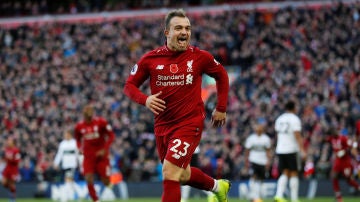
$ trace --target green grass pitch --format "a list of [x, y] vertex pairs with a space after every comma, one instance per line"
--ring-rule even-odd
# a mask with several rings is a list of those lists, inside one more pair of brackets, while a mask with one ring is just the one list
[[[161, 202], [161, 198], [131, 198], [128, 200], [122, 200], [118, 199], [113, 202]], [[334, 198], [332, 197], [318, 197], [310, 200], [305, 198], [300, 198], [301, 202], [334, 202]], [[30, 198], [26, 199], [22, 198], [18, 198], [15, 202], [55, 202], [50, 199], [32, 199]], [[360, 200], [360, 196], [356, 197], [344, 197], [344, 202], [359, 202]], [[207, 202], [206, 198], [192, 198], [187, 202]], [[229, 202], [248, 202], [248, 200], [236, 198], [231, 198], [230, 197]], [[7, 202], [10, 200], [1, 197], [0, 202]], [[82, 200], [80, 201], [68, 201], [71, 202], [92, 202], [89, 200]], [[271, 202], [274, 200], [270, 199], [265, 199], [264, 202]]]

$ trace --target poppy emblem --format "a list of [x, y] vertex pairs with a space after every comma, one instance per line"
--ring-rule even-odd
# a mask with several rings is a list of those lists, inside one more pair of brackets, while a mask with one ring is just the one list
[[178, 72], [178, 68], [177, 64], [171, 64], [170, 67], [170, 72], [175, 74], [176, 73]]

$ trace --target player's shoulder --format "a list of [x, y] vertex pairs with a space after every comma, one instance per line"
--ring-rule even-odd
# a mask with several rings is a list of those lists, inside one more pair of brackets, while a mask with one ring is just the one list
[[75, 129], [83, 126], [84, 125], [84, 121], [82, 120], [80, 121], [78, 121], [75, 126]]
[[96, 116], [98, 117], [94, 117], [94, 121], [98, 123], [107, 123], [107, 121], [104, 117], [100, 116]]
[[201, 57], [205, 57], [209, 59], [213, 59], [214, 57], [209, 51], [202, 49], [199, 48], [195, 46], [192, 46], [192, 47], [188, 49], [192, 50], [193, 53]]
[[280, 117], [283, 118], [293, 117], [293, 114], [291, 113], [286, 112], [282, 114], [281, 113]]
[[144, 59], [145, 58], [151, 57], [153, 56], [166, 55], [172, 52], [165, 46], [167, 45], [164, 45], [149, 51], [144, 54], [142, 58]]
[[268, 134], [264, 133], [262, 134], [262, 138], [267, 140], [271, 140], [270, 136]]
[[348, 142], [352, 142], [351, 138], [347, 138], [349, 137], [345, 135], [340, 135], [340, 139], [343, 141]]
[[16, 146], [15, 145], [14, 149], [16, 152], [20, 152], [21, 151], [20, 147]]
[[137, 63], [137, 65], [146, 64], [150, 59], [150, 62], [152, 58], [157, 58], [162, 56], [160, 55], [165, 55], [166, 51], [167, 52], [165, 47], [163, 46], [156, 48], [152, 50], [146, 52], [142, 55], [140, 59]]
[[290, 113], [286, 112], [279, 116], [279, 120], [281, 117], [281, 119], [290, 120], [288, 121], [296, 120], [300, 120], [300, 118], [295, 114], [294, 113]]
[[193, 50], [195, 50], [193, 52], [195, 53], [202, 54], [206, 56], [213, 57], [213, 56], [209, 51], [202, 49], [201, 49], [197, 47], [193, 46]]
[[[177, 53], [177, 52], [172, 51], [165, 45], [154, 49], [147, 52], [143, 55], [144, 58], [156, 55], [166, 55], [170, 54]], [[193, 46], [192, 45], [188, 47], [187, 52], [192, 53], [200, 54], [211, 55], [209, 52], [198, 48], [199, 47]]]
[[255, 140], [257, 136], [255, 133], [251, 133], [247, 138], [247, 141], [255, 141]]

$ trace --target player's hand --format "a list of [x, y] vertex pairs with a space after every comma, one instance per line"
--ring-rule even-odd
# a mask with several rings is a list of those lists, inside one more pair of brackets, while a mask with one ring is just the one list
[[271, 167], [270, 161], [269, 163], [268, 161], [265, 165], [265, 170], [269, 171]]
[[220, 112], [215, 109], [214, 110], [212, 113], [211, 122], [213, 127], [220, 127], [224, 125], [226, 121], [226, 112]]
[[346, 153], [346, 151], [344, 150], [340, 150], [336, 152], [336, 154], [338, 158], [342, 158]]
[[147, 108], [149, 108], [153, 113], [157, 115], [161, 112], [165, 110], [166, 106], [164, 105], [166, 104], [165, 101], [157, 97], [162, 94], [162, 91], [161, 91], [157, 93], [149, 96], [148, 97], [145, 104]]
[[246, 159], [245, 162], [245, 169], [248, 170], [250, 166], [250, 163], [248, 159]]
[[304, 162], [306, 160], [307, 156], [307, 151], [306, 153], [305, 149], [301, 149], [300, 156], [301, 154], [301, 158]]

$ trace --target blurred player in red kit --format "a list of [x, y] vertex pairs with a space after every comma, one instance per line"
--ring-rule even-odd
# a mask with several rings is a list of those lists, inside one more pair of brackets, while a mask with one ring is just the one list
[[328, 137], [328, 141], [330, 142], [333, 152], [333, 158], [331, 174], [333, 186], [334, 191], [337, 202], [343, 202], [339, 184], [339, 180], [342, 175], [345, 178], [348, 184], [353, 187], [358, 191], [360, 191], [360, 186], [355, 180], [353, 175], [352, 154], [356, 156], [357, 150], [357, 146], [358, 148], [357, 142], [353, 141], [346, 136], [340, 135], [338, 130], [332, 127], [327, 131]]
[[10, 135], [7, 139], [6, 145], [4, 148], [4, 158], [6, 162], [6, 166], [3, 171], [2, 176], [3, 176], [2, 181], [3, 186], [9, 190], [10, 192], [10, 202], [14, 202], [16, 197], [16, 182], [19, 178], [19, 164], [21, 156], [19, 148], [16, 145], [15, 139], [11, 136]]
[[[183, 9], [169, 11], [165, 18], [165, 27], [164, 34], [166, 38], [165, 45], [147, 53], [135, 64], [131, 71], [124, 88], [124, 93], [131, 99], [139, 104], [143, 105], [152, 111], [155, 117], [155, 124], [154, 128], [158, 153], [163, 165], [163, 187], [162, 202], [181, 202], [181, 184], [188, 185], [200, 189], [214, 192], [219, 202], [228, 202], [227, 195], [230, 188], [230, 182], [224, 179], [216, 180], [207, 175], [199, 169], [190, 166], [191, 157], [200, 141], [205, 119], [205, 110], [201, 95], [202, 74], [207, 74], [215, 79], [217, 90], [217, 104], [212, 114], [212, 123], [214, 127], [220, 127], [225, 124], [229, 85], [228, 75], [224, 67], [208, 52], [200, 49], [190, 44], [191, 28], [190, 21]], [[144, 94], [139, 88], [147, 79], [150, 79], [151, 96]]]
[[83, 174], [84, 174], [90, 196], [94, 202], [98, 202], [99, 200], [95, 190], [94, 183], [95, 174], [98, 175], [105, 186], [110, 186], [110, 173], [111, 175], [109, 156], [109, 150], [112, 143], [114, 141], [115, 135], [109, 123], [103, 118], [94, 116], [94, 108], [90, 105], [86, 105], [83, 110], [83, 120], [77, 123], [75, 129], [74, 135], [80, 152], [83, 153], [84, 158], [83, 163]]

